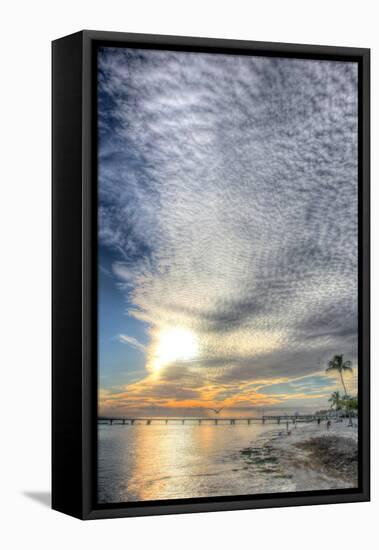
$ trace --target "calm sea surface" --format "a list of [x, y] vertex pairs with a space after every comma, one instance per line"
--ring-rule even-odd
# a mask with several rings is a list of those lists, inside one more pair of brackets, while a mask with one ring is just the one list
[[[268, 424], [253, 423], [249, 425], [173, 425], [101, 425], [98, 430], [99, 442], [98, 483], [99, 488], [98, 501], [104, 503], [217, 496], [222, 495], [238, 495], [280, 491], [285, 490], [285, 480], [279, 475], [275, 475], [275, 468], [260, 450], [267, 439], [267, 431], [272, 432], [275, 426]], [[250, 449], [259, 454], [259, 460], [251, 462]]]

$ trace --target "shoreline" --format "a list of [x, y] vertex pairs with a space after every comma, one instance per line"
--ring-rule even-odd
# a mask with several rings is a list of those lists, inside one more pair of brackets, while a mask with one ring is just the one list
[[274, 479], [282, 481], [279, 491], [303, 491], [337, 489], [356, 488], [358, 484], [358, 430], [356, 421], [354, 427], [349, 427], [344, 422], [332, 422], [328, 431], [325, 422], [300, 424], [295, 427], [290, 424], [288, 434], [286, 427], [268, 432], [260, 437], [260, 446], [246, 448], [240, 451], [242, 457], [250, 467], [259, 468], [267, 477], [267, 484], [270, 485], [270, 478]]

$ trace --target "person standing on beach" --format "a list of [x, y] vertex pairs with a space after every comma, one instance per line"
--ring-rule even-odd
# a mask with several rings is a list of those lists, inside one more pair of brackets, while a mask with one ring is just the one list
[[331, 421], [329, 420], [327, 420], [327, 430], [329, 431], [331, 423]]

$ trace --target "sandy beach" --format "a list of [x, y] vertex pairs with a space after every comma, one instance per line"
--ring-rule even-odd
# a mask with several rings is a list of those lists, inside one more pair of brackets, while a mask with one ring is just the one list
[[279, 491], [294, 491], [354, 488], [358, 483], [358, 432], [356, 420], [353, 427], [347, 427], [347, 421], [337, 423], [333, 422], [327, 431], [326, 422], [316, 423], [298, 424], [296, 428], [290, 423], [288, 435], [286, 425], [278, 426], [276, 430], [265, 434], [265, 441], [261, 441], [259, 446], [242, 449], [241, 454], [245, 461], [252, 466], [260, 465], [263, 472], [276, 479], [281, 480]]
[[357, 486], [358, 479], [357, 426], [348, 427], [345, 420], [339, 423], [332, 422], [328, 432], [325, 422], [298, 423], [297, 428], [290, 422], [288, 435], [286, 423], [264, 425], [260, 422], [235, 424], [178, 424], [103, 425], [99, 426], [100, 451], [99, 456], [99, 502], [116, 502], [200, 497], [230, 495], [260, 494], [352, 488]]

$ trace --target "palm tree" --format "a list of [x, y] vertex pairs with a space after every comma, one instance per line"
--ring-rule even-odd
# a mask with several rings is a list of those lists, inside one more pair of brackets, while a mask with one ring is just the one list
[[326, 368], [326, 372], [335, 371], [339, 373], [342, 385], [344, 390], [345, 396], [347, 396], [347, 392], [343, 377], [343, 372], [352, 372], [351, 361], [343, 361], [343, 354], [334, 355], [334, 356], [328, 363], [328, 367]]
[[331, 394], [331, 398], [327, 401], [331, 402], [331, 407], [335, 406], [337, 412], [341, 407], [340, 406], [341, 398], [340, 393], [339, 391], [335, 391]]

